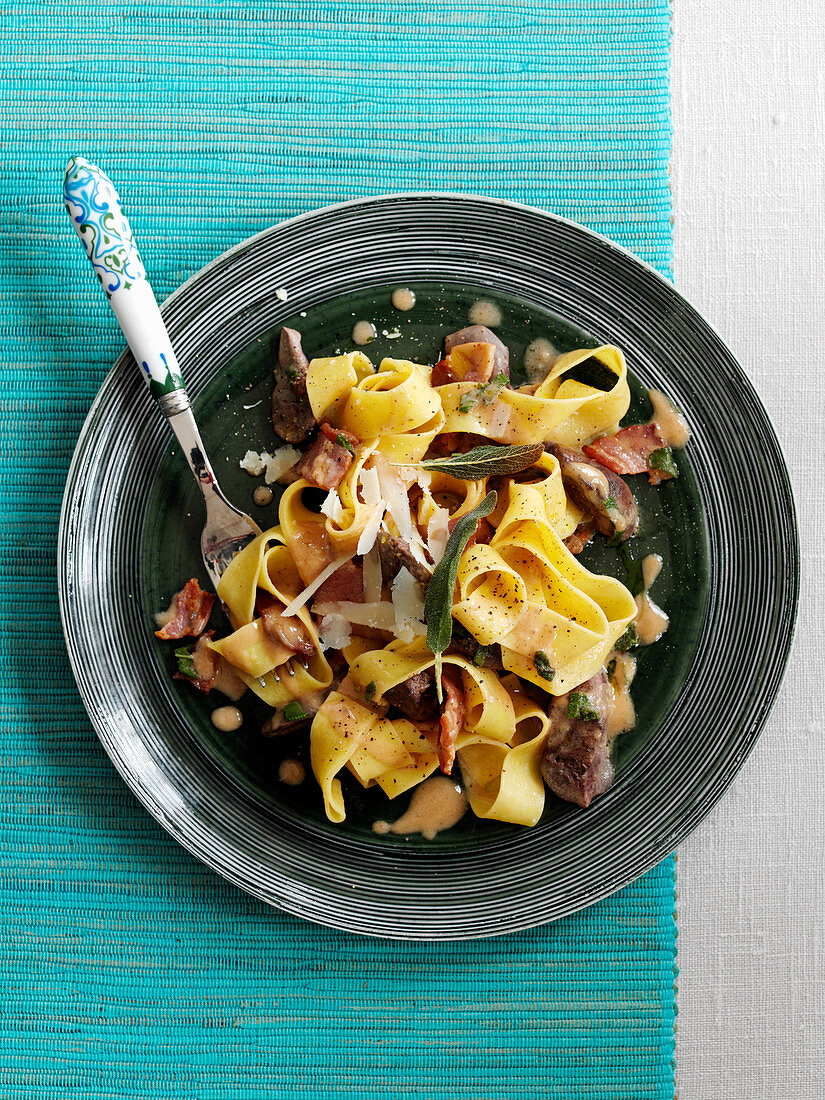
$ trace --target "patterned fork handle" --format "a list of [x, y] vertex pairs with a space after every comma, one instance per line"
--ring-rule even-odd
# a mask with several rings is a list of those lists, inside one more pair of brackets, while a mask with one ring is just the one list
[[64, 201], [71, 220], [106, 294], [136, 360], [142, 367], [152, 395], [157, 398], [164, 413], [169, 417], [190, 407], [183, 377], [120, 200], [112, 182], [101, 169], [81, 157], [73, 157], [68, 164], [64, 181]]

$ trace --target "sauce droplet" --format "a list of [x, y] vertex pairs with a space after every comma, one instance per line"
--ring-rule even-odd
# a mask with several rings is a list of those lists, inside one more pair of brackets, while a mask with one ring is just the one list
[[414, 307], [416, 300], [414, 292], [407, 288], [397, 288], [392, 292], [391, 300], [393, 307], [401, 311], [405, 312], [410, 310]]
[[657, 641], [667, 631], [669, 624], [669, 616], [651, 600], [648, 590], [658, 576], [662, 566], [662, 558], [655, 554], [650, 554], [645, 557], [642, 564], [644, 591], [635, 598], [637, 606], [636, 627], [640, 645], [650, 645]]
[[614, 697], [614, 705], [609, 711], [605, 724], [608, 738], [612, 738], [633, 728], [636, 722], [635, 708], [629, 690], [636, 672], [636, 658], [628, 653], [616, 653], [613, 657], [614, 663], [610, 681]]
[[525, 350], [523, 358], [524, 367], [530, 382], [535, 384], [544, 380], [549, 373], [555, 360], [560, 355], [555, 346], [547, 338], [539, 337], [531, 342]]
[[665, 444], [673, 448], [680, 448], [686, 445], [690, 437], [690, 432], [684, 418], [664, 394], [656, 390], [649, 390], [649, 397], [653, 406], [653, 420], [658, 426], [662, 437]]
[[304, 765], [296, 759], [289, 758], [282, 761], [280, 765], [278, 774], [281, 781], [287, 785], [292, 786], [298, 786], [303, 782], [306, 776], [306, 771]]
[[491, 301], [482, 299], [475, 302], [471, 305], [468, 313], [468, 317], [471, 323], [475, 325], [482, 325], [491, 328], [501, 325], [503, 317], [501, 310], [497, 304]]
[[230, 706], [225, 706], [213, 710], [211, 717], [212, 724], [218, 729], [225, 732], [237, 730], [242, 725], [243, 719], [241, 712], [238, 708]]
[[464, 816], [468, 804], [465, 794], [455, 781], [445, 776], [433, 776], [415, 789], [409, 806], [405, 813], [394, 822], [375, 821], [372, 830], [379, 835], [395, 834], [404, 836], [419, 833], [430, 841], [440, 832], [453, 827]]
[[355, 344], [359, 346], [364, 346], [372, 342], [377, 337], [377, 332], [373, 323], [365, 320], [360, 320], [354, 326], [352, 332], [352, 339]]
[[256, 505], [262, 507], [271, 504], [273, 497], [273, 492], [268, 486], [258, 486], [253, 493], [253, 500]]

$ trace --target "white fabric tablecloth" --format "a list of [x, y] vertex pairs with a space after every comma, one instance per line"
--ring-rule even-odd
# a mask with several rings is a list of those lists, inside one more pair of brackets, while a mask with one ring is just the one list
[[825, 755], [825, 598], [825, 474], [824, 470], [825, 378], [825, 0], [674, 0], [673, 179], [677, 286], [721, 334], [752, 379], [775, 423], [794, 480], [803, 550], [802, 599], [789, 671], [766, 730], [729, 794], [678, 853], [679, 1011], [677, 1034], [677, 1093], [681, 1100], [821, 1100], [825, 1095], [825, 961], [824, 955]]

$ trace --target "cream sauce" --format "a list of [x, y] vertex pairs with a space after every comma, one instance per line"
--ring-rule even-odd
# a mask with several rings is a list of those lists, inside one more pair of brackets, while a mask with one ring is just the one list
[[192, 663], [198, 680], [211, 680], [214, 668], [214, 663], [219, 655], [210, 649], [203, 638], [196, 645], [192, 653]]
[[165, 611], [154, 614], [154, 619], [158, 629], [161, 629], [169, 623], [175, 616], [175, 609], [177, 594], [173, 598], [168, 608]]
[[649, 397], [653, 406], [653, 415], [652, 419], [658, 426], [665, 445], [675, 448], [685, 447], [690, 437], [690, 431], [684, 418], [664, 394], [656, 390], [649, 390]]
[[239, 700], [247, 692], [247, 686], [240, 678], [226, 660], [221, 657], [218, 664], [218, 670], [212, 689], [219, 691], [233, 701]]
[[332, 561], [329, 545], [329, 538], [321, 524], [310, 522], [297, 522], [290, 535], [289, 548], [304, 585], [310, 584]]
[[236, 707], [226, 706], [213, 710], [211, 717], [212, 724], [218, 729], [224, 732], [230, 732], [238, 729], [242, 725], [243, 719], [240, 711]]
[[642, 573], [644, 586], [645, 590], [649, 589], [658, 577], [662, 569], [663, 561], [660, 555], [651, 553], [646, 556], [642, 562]]
[[355, 344], [359, 346], [364, 346], [372, 342], [377, 337], [377, 331], [373, 322], [362, 320], [356, 323], [352, 330], [352, 339]]
[[280, 780], [287, 785], [292, 786], [298, 786], [306, 779], [306, 770], [303, 764], [295, 759], [289, 758], [282, 761], [279, 767], [278, 775]]
[[546, 378], [559, 354], [558, 350], [548, 339], [541, 337], [532, 341], [525, 350], [523, 359], [524, 367], [530, 382], [535, 385]]
[[610, 658], [616, 662], [609, 682], [613, 690], [614, 702], [605, 724], [607, 735], [611, 739], [633, 728], [636, 721], [635, 709], [629, 689], [636, 672], [636, 659], [630, 653], [616, 653]]
[[491, 301], [482, 299], [475, 302], [470, 306], [468, 313], [468, 318], [473, 325], [481, 325], [489, 328], [493, 328], [502, 324], [503, 316], [501, 310], [498, 305]]
[[272, 503], [273, 497], [273, 491], [266, 486], [258, 486], [253, 493], [253, 500], [256, 505], [260, 507], [264, 507]]
[[643, 578], [645, 587], [644, 591], [635, 598], [637, 607], [636, 626], [640, 644], [649, 645], [658, 640], [667, 631], [669, 624], [669, 618], [665, 612], [655, 604], [648, 594], [648, 590], [660, 573], [662, 566], [662, 560], [660, 556], [655, 554], [648, 554], [642, 562]]
[[393, 307], [404, 312], [409, 311], [414, 307], [416, 300], [414, 292], [407, 288], [397, 288], [392, 293], [391, 300]]
[[415, 789], [408, 810], [395, 822], [377, 821], [373, 823], [373, 831], [381, 836], [390, 833], [398, 835], [422, 834], [425, 839], [431, 840], [440, 832], [451, 828], [459, 822], [466, 812], [468, 803], [464, 793], [456, 782], [448, 777], [440, 775], [431, 777]]

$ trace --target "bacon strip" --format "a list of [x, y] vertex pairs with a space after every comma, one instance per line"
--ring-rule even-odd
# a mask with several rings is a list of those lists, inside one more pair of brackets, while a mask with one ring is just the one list
[[439, 764], [442, 772], [447, 775], [451, 774], [455, 758], [455, 745], [465, 719], [466, 709], [460, 672], [454, 666], [444, 665], [441, 674], [441, 682], [445, 695], [440, 722], [439, 751]]
[[583, 447], [584, 453], [617, 474], [629, 474], [648, 473], [651, 484], [657, 484], [673, 475], [650, 467], [648, 460], [651, 453], [664, 447], [665, 443], [656, 423], [650, 422], [645, 424], [633, 425], [621, 430], [613, 436], [604, 436]]
[[457, 375], [453, 368], [449, 354], [435, 364], [431, 374], [431, 386], [438, 387], [453, 383], [459, 380]]
[[[321, 489], [330, 490], [338, 485], [348, 470], [353, 460], [353, 450], [361, 443], [357, 437], [343, 430], [337, 429], [328, 423], [324, 422], [315, 441], [308, 449], [298, 468], [298, 472], [305, 480]], [[338, 442], [339, 438], [347, 441], [351, 449]]]
[[164, 640], [177, 639], [188, 636], [196, 636], [202, 633], [210, 616], [216, 598], [215, 594], [202, 591], [197, 579], [191, 578], [173, 598], [171, 605], [172, 617], [156, 632], [156, 636]]
[[595, 532], [595, 527], [592, 522], [588, 521], [579, 524], [573, 533], [563, 540], [566, 546], [572, 554], [577, 555], [581, 553], [584, 548], [592, 538]]

